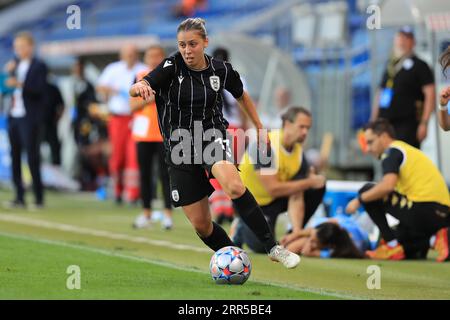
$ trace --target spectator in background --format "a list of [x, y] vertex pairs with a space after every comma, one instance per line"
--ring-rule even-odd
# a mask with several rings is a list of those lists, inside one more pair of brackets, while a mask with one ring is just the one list
[[41, 142], [47, 142], [51, 150], [51, 154], [52, 164], [57, 166], [61, 166], [61, 144], [59, 140], [58, 133], [58, 123], [64, 111], [64, 102], [60, 91], [57, 85], [51, 81], [48, 81], [47, 85], [46, 94], [46, 107], [44, 111], [43, 117], [42, 134], [42, 138]]
[[[450, 94], [450, 85], [441, 90], [440, 94], [439, 109], [438, 118], [439, 116], [439, 123], [442, 129], [446, 131], [450, 131], [450, 114], [448, 108], [449, 108]], [[445, 74], [446, 69], [450, 67], [450, 45], [440, 57], [440, 62]]]
[[95, 90], [94, 86], [85, 78], [84, 71], [85, 65], [83, 60], [78, 59], [72, 67], [72, 73], [74, 100], [74, 105], [72, 121], [72, 125], [74, 133], [74, 138], [78, 148], [79, 154], [79, 167], [77, 170], [77, 179], [80, 181], [82, 190], [93, 191], [103, 185], [103, 178], [107, 177], [108, 172], [105, 148], [108, 139], [106, 123], [100, 119], [91, 116], [89, 112], [89, 108], [92, 104], [97, 102]]
[[27, 32], [21, 32], [14, 38], [14, 50], [16, 55], [15, 59], [7, 64], [6, 69], [10, 76], [6, 82], [7, 86], [14, 88], [13, 99], [11, 108], [9, 112], [8, 125], [8, 131], [11, 149], [12, 171], [12, 176], [16, 194], [14, 199], [7, 205], [11, 207], [25, 207], [25, 192], [22, 179], [21, 160], [22, 149], [26, 151], [28, 159], [28, 163], [33, 182], [33, 188], [35, 199], [35, 208], [42, 208], [44, 204], [44, 194], [43, 185], [41, 180], [40, 161], [40, 135], [39, 133], [45, 108], [47, 87], [47, 67], [43, 62], [34, 56], [34, 40], [31, 34]]
[[79, 59], [73, 64], [72, 69], [73, 88], [74, 96], [74, 107], [72, 121], [74, 132], [74, 138], [78, 146], [79, 144], [87, 144], [89, 140], [88, 135], [89, 131], [81, 129], [85, 123], [89, 123], [90, 126], [92, 121], [89, 115], [89, 107], [91, 103], [97, 102], [95, 88], [85, 77], [84, 72], [85, 65], [83, 60]]
[[398, 139], [418, 148], [427, 135], [428, 122], [435, 105], [435, 90], [433, 74], [429, 66], [415, 55], [414, 51], [415, 43], [415, 37], [412, 29], [408, 27], [403, 27], [397, 33], [394, 39], [394, 44], [392, 53], [382, 79], [375, 103], [372, 109], [371, 121], [381, 118], [387, 119], [394, 127]]
[[[296, 233], [302, 230], [322, 201], [325, 191], [326, 180], [324, 176], [316, 175], [310, 168], [304, 156], [302, 144], [305, 142], [312, 124], [312, 118], [310, 112], [302, 107], [290, 107], [282, 115], [283, 130], [272, 130], [269, 134], [272, 149], [270, 161], [264, 165], [255, 159], [256, 152], [254, 145], [250, 145], [239, 167], [242, 181], [254, 195], [266, 218], [273, 234], [275, 234], [276, 220], [280, 214], [287, 211], [292, 225], [292, 232]], [[232, 235], [232, 240], [238, 246], [246, 244], [255, 252], [264, 252], [262, 244], [245, 224], [237, 219], [233, 222]]]
[[127, 188], [128, 200], [133, 202], [138, 200], [139, 196], [138, 166], [137, 163], [135, 146], [131, 136], [131, 131], [130, 127], [132, 118], [129, 102], [128, 90], [138, 73], [148, 68], [138, 61], [138, 49], [133, 45], [125, 45], [120, 52], [120, 61], [109, 64], [102, 73], [98, 81], [97, 87], [97, 91], [107, 102], [110, 115], [108, 122], [108, 133], [111, 146], [111, 153], [109, 161], [109, 170], [113, 183], [115, 200], [117, 204], [121, 204], [123, 199], [123, 191]]
[[[437, 261], [441, 262], [450, 260], [449, 252], [450, 200], [449, 192], [444, 179], [439, 171], [432, 162], [424, 153], [402, 141], [396, 140], [393, 127], [384, 119], [380, 119], [368, 124], [364, 132], [369, 152], [376, 158], [382, 159], [383, 177], [381, 181], [375, 184], [369, 183], [362, 187], [357, 198], [349, 202], [346, 209], [346, 213], [354, 213], [360, 205], [363, 205], [370, 217], [380, 230], [383, 241], [377, 250], [365, 252], [371, 259], [390, 260], [415, 259], [425, 259], [430, 247], [430, 237], [436, 235], [431, 244], [439, 253]], [[386, 217], [387, 213], [399, 220], [399, 224], [395, 231], [389, 226]]]
[[[133, 138], [136, 143], [140, 177], [140, 192], [143, 209], [143, 213], [137, 217], [133, 225], [136, 228], [143, 228], [149, 226], [152, 220], [152, 207], [151, 203], [153, 192], [153, 176], [159, 176], [161, 181], [164, 200], [164, 212], [165, 216], [162, 222], [164, 229], [168, 230], [172, 228], [172, 210], [168, 170], [165, 160], [165, 152], [162, 138], [158, 122], [158, 118], [156, 104], [153, 96], [151, 101], [146, 101], [141, 98], [131, 98], [130, 104], [133, 114], [133, 123], [132, 130]], [[145, 53], [144, 61], [149, 68], [137, 74], [136, 80], [139, 81], [147, 74], [158, 66], [165, 59], [165, 51], [161, 46], [156, 45], [147, 49]], [[153, 173], [153, 161], [157, 158], [159, 173]]]

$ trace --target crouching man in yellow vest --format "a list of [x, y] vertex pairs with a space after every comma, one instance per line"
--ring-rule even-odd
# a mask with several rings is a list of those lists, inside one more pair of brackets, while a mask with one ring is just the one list
[[[449, 237], [450, 215], [449, 211], [450, 201], [449, 191], [444, 179], [439, 171], [432, 162], [423, 152], [401, 141], [395, 139], [394, 129], [386, 120], [380, 119], [366, 125], [365, 134], [368, 150], [374, 157], [381, 159], [383, 171], [383, 178], [378, 184], [366, 184], [359, 192], [358, 198], [351, 201], [346, 208], [347, 213], [354, 213], [359, 206], [363, 205], [374, 223], [378, 226], [383, 240], [376, 250], [365, 252], [370, 258], [384, 260], [425, 259], [430, 246], [438, 251], [439, 255], [437, 261], [449, 261]], [[394, 231], [388, 224], [386, 217], [387, 212], [400, 221], [397, 227]]]

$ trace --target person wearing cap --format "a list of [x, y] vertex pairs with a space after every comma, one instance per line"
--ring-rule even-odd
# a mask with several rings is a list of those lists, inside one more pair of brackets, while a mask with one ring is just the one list
[[409, 27], [402, 27], [395, 36], [394, 40], [393, 49], [381, 81], [372, 110], [371, 121], [381, 118], [388, 120], [391, 123], [395, 130], [397, 138], [415, 147], [420, 148], [421, 142], [426, 138], [428, 129], [428, 122], [435, 105], [435, 89], [433, 73], [429, 66], [422, 60], [417, 57], [414, 52], [415, 43], [415, 38], [413, 30]]

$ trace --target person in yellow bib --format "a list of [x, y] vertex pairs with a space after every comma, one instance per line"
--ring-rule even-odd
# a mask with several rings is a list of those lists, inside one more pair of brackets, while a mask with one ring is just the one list
[[[382, 161], [383, 177], [379, 184], [368, 183], [359, 190], [358, 196], [349, 203], [346, 209], [347, 213], [354, 213], [362, 204], [373, 221], [378, 226], [383, 240], [377, 250], [365, 252], [370, 258], [384, 260], [425, 259], [429, 250], [430, 245], [439, 252], [438, 261], [449, 261], [449, 253], [450, 197], [448, 188], [442, 175], [433, 163], [424, 153], [404, 142], [395, 139], [395, 133], [393, 128], [386, 119], [379, 119], [367, 125], [365, 131], [368, 149], [371, 154]], [[386, 217], [386, 212], [400, 221], [397, 227], [394, 231], [388, 224]]]
[[[324, 176], [316, 174], [308, 165], [304, 155], [302, 145], [306, 139], [312, 124], [311, 114], [306, 108], [293, 106], [287, 109], [282, 116], [282, 130], [274, 130], [269, 133], [271, 144], [271, 151], [266, 159], [257, 158], [256, 146], [250, 145], [239, 167], [241, 179], [254, 196], [260, 206], [267, 220], [273, 234], [275, 234], [275, 226], [278, 215], [287, 211], [289, 216], [293, 233], [302, 230], [304, 226], [322, 201], [325, 190], [326, 180]], [[240, 247], [245, 244], [253, 251], [260, 253], [264, 252], [263, 244], [259, 241], [250, 229], [238, 218], [233, 224], [231, 235], [234, 243]]]

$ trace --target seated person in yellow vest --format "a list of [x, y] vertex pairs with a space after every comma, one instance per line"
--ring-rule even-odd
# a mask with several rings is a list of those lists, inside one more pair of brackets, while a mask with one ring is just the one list
[[[284, 212], [288, 212], [293, 231], [300, 231], [315, 211], [322, 200], [325, 190], [326, 178], [314, 173], [308, 166], [303, 154], [302, 145], [306, 139], [312, 123], [311, 113], [303, 107], [289, 107], [282, 116], [283, 128], [269, 133], [271, 144], [271, 151], [263, 162], [258, 156], [256, 145], [250, 145], [239, 167], [241, 179], [254, 196], [257, 202], [261, 207], [272, 231], [275, 235], [275, 226], [278, 215]], [[242, 221], [238, 220], [233, 224], [231, 235], [232, 239], [237, 246], [241, 247], [245, 244], [254, 252], [265, 252], [263, 245]]]
[[[438, 251], [438, 261], [449, 261], [449, 236], [450, 216], [449, 210], [450, 202], [449, 192], [443, 177], [429, 158], [419, 150], [403, 142], [396, 140], [394, 130], [386, 120], [380, 119], [367, 125], [364, 133], [369, 151], [373, 156], [382, 160], [383, 176], [382, 180], [376, 184], [369, 183], [362, 187], [357, 198], [352, 200], [347, 206], [346, 211], [353, 214], [361, 204], [362, 204], [375, 224], [378, 226], [383, 240], [376, 250], [365, 252], [370, 258], [384, 260], [425, 259], [430, 246]], [[388, 224], [386, 217], [386, 212], [400, 221], [397, 227], [394, 231]]]

